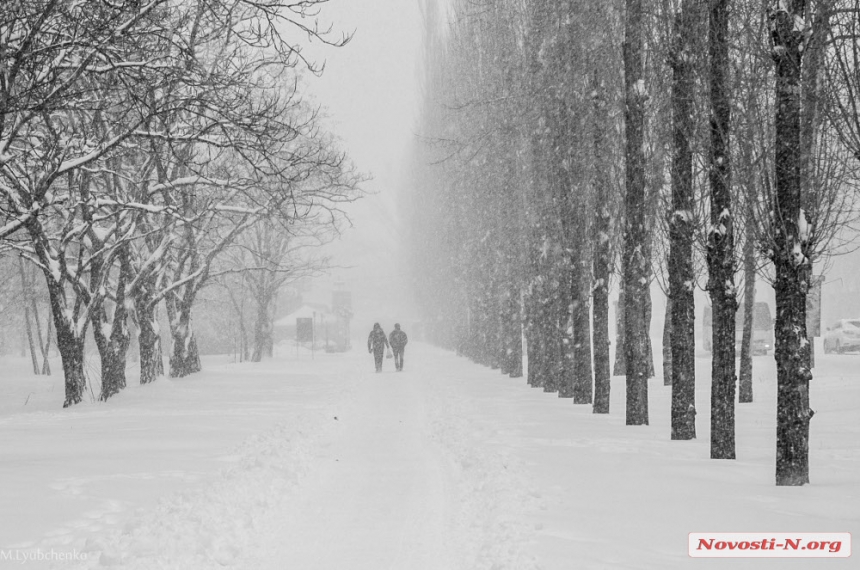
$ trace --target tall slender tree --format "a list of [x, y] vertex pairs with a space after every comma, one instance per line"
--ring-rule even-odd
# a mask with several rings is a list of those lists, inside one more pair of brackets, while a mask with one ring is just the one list
[[609, 292], [612, 264], [612, 217], [610, 195], [610, 184], [607, 136], [607, 126], [610, 122], [605, 86], [601, 84], [599, 72], [596, 68], [593, 74], [592, 95], [594, 108], [592, 124], [594, 172], [593, 178], [595, 202], [594, 234], [596, 238], [593, 259], [593, 319], [594, 375], [594, 398], [593, 409], [594, 413], [609, 413], [611, 372], [610, 364], [609, 305]]
[[672, 96], [673, 117], [672, 208], [669, 217], [670, 241], [670, 253], [668, 265], [671, 330], [671, 383], [672, 387], [671, 438], [682, 440], [695, 438], [695, 333], [693, 248], [694, 216], [693, 156], [691, 140], [694, 135], [693, 114], [696, 60], [694, 51], [697, 15], [694, 11], [695, 1], [685, 0], [676, 16], [673, 48], [670, 55], [670, 63], [673, 73]]
[[798, 486], [809, 482], [809, 426], [812, 413], [809, 403], [809, 385], [812, 375], [809, 364], [809, 344], [806, 333], [806, 300], [811, 274], [809, 255], [809, 226], [801, 203], [801, 124], [802, 62], [807, 40], [805, 19], [807, 4], [806, 0], [781, 0], [770, 4], [771, 35], [776, 73], [775, 98], [775, 200], [773, 205], [774, 243], [772, 258], [776, 273], [774, 286], [776, 299], [775, 356], [777, 367], [777, 405], [776, 484], [780, 486]]
[[625, 222], [623, 255], [624, 321], [625, 332], [624, 343], [626, 366], [626, 424], [631, 425], [648, 424], [648, 379], [649, 375], [648, 340], [644, 299], [650, 295], [648, 288], [650, 261], [646, 256], [647, 229], [645, 225], [645, 169], [643, 148], [645, 104], [648, 98], [643, 70], [643, 8], [641, 0], [626, 0], [624, 55], [625, 87], [626, 101], [625, 105], [626, 163]]
[[731, 191], [730, 138], [731, 103], [728, 89], [729, 55], [728, 36], [729, 0], [713, 0], [710, 5], [709, 30], [711, 124], [709, 176], [711, 192], [711, 210], [708, 242], [709, 290], [713, 313], [711, 415], [711, 459], [735, 459], [735, 316], [737, 305], [734, 278], [736, 269], [734, 261], [734, 214]]

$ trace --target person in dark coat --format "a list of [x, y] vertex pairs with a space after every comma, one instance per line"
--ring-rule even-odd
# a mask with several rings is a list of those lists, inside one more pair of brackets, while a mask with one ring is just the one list
[[375, 323], [372, 330], [369, 335], [367, 344], [369, 353], [373, 353], [376, 367], [376, 372], [381, 372], [383, 359], [385, 349], [390, 346], [386, 335], [384, 332], [379, 323]]
[[389, 335], [389, 342], [394, 355], [395, 366], [397, 371], [403, 371], [403, 362], [405, 347], [408, 341], [408, 338], [405, 332], [400, 329], [400, 324], [394, 324], [395, 330]]

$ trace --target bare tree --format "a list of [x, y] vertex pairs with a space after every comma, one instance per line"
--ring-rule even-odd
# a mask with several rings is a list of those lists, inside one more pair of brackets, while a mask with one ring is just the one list
[[[828, 117], [839, 138], [853, 155], [855, 159], [860, 160], [860, 78], [857, 73], [860, 68], [860, 49], [857, 44], [860, 37], [860, 0], [844, 0], [838, 3], [834, 0], [822, 0], [814, 3], [817, 9], [812, 24], [821, 31], [816, 36], [813, 31], [812, 48], [819, 47], [819, 53], [812, 56], [813, 60], [807, 68], [807, 74], [824, 72], [827, 86], [825, 93], [828, 102], [821, 109]], [[816, 91], [805, 86], [806, 93], [811, 96], [816, 95]]]
[[776, 68], [775, 135], [775, 201], [773, 207], [774, 240], [772, 258], [775, 268], [776, 317], [777, 415], [776, 485], [802, 485], [809, 482], [808, 446], [809, 424], [812, 415], [809, 405], [809, 383], [811, 375], [806, 327], [806, 298], [811, 272], [808, 222], [802, 209], [800, 168], [801, 154], [800, 138], [801, 122], [801, 65], [806, 41], [805, 33], [806, 0], [792, 0], [771, 3], [770, 12], [773, 55]]
[[[124, 304], [116, 300], [158, 282], [165, 268], [144, 255], [140, 266], [146, 270], [135, 279], [129, 243], [138, 239], [136, 218], [157, 208], [179, 216], [175, 201], [155, 204], [148, 193], [143, 201], [132, 200], [133, 190], [102, 198], [98, 181], [109, 173], [127, 181], [116, 168], [129, 162], [115, 157], [132, 155], [152, 138], [168, 144], [170, 152], [189, 158], [187, 144], [198, 144], [213, 149], [230, 150], [255, 162], [254, 177], [280, 176], [285, 167], [295, 176], [295, 164], [282, 159], [284, 143], [248, 150], [237, 133], [253, 139], [261, 112], [277, 120], [277, 112], [290, 111], [276, 99], [249, 95], [266, 91], [265, 77], [285, 77], [275, 70], [289, 69], [301, 62], [316, 71], [287, 32], [292, 28], [333, 45], [344, 45], [349, 37], [328, 41], [326, 31], [309, 24], [323, 0], [298, 3], [225, 0], [177, 4], [161, 0], [115, 4], [91, 0], [71, 4], [52, 0], [13, 1], [0, 17], [0, 36], [5, 70], [0, 89], [0, 188], [4, 217], [0, 240], [24, 230], [31, 244], [21, 248], [45, 273], [66, 382], [65, 406], [80, 402], [84, 390], [83, 344], [89, 321], [95, 317], [104, 374], [115, 375], [104, 359], [117, 347], [128, 346]], [[185, 171], [182, 180], [161, 177], [161, 183], [190, 190], [219, 183], [205, 177], [190, 182]], [[275, 130], [293, 141], [295, 125], [287, 115]], [[113, 316], [104, 312], [104, 300], [111, 297]], [[146, 185], [147, 179], [132, 179], [129, 188]], [[115, 391], [103, 380], [105, 398]], [[265, 133], [273, 130], [272, 120], [261, 125]], [[264, 205], [243, 206], [245, 214]], [[149, 253], [168, 251], [167, 247], [155, 246]], [[194, 116], [198, 121], [175, 121]]]
[[672, 200], [669, 223], [671, 245], [668, 264], [671, 335], [670, 340], [671, 363], [672, 407], [671, 438], [683, 440], [695, 438], [695, 330], [694, 293], [695, 281], [693, 260], [694, 228], [693, 150], [691, 140], [694, 136], [693, 114], [696, 62], [695, 46], [697, 14], [694, 10], [694, 2], [685, 1], [676, 15], [674, 42], [670, 57], [670, 65], [673, 71], [672, 99], [673, 107], [673, 129]]
[[626, 424], [631, 425], [648, 424], [648, 389], [649, 365], [646, 321], [643, 300], [650, 295], [648, 289], [650, 261], [643, 247], [647, 240], [647, 230], [645, 226], [645, 168], [643, 151], [644, 133], [644, 112], [647, 95], [643, 73], [643, 10], [641, 0], [626, 0], [624, 57], [626, 104], [625, 116], [626, 134], [626, 164], [625, 223], [623, 257], [624, 316], [627, 396], [626, 401]]
[[[328, 259], [314, 255], [314, 249], [332, 238], [332, 229], [309, 224], [303, 228], [300, 220], [290, 226], [279, 224], [275, 219], [269, 218], [257, 223], [237, 241], [225, 258], [222, 269], [215, 271], [215, 275], [221, 274], [241, 277], [240, 292], [247, 295], [256, 306], [254, 311], [252, 348], [248, 356], [252, 362], [260, 362], [264, 357], [272, 357], [273, 345], [272, 329], [278, 295], [284, 285], [303, 278], [319, 274], [328, 264]], [[238, 310], [238, 302], [231, 291], [232, 302]]]
[[737, 305], [734, 277], [736, 270], [734, 259], [734, 218], [731, 188], [730, 153], [729, 149], [731, 109], [729, 89], [728, 0], [714, 0], [710, 6], [709, 51], [710, 57], [711, 141], [709, 173], [711, 193], [711, 211], [708, 241], [709, 291], [713, 310], [711, 416], [711, 459], [735, 459], [735, 317]]

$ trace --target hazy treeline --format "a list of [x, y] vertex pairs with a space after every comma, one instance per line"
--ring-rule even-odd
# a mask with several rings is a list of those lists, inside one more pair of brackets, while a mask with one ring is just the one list
[[[153, 380], [163, 368], [158, 312], [164, 310], [170, 331], [169, 375], [182, 377], [201, 368], [192, 325], [192, 311], [202, 288], [216, 280], [225, 283], [237, 275], [245, 275], [240, 295], [249, 292], [264, 312], [270, 307], [277, 283], [305, 273], [315, 262], [300, 250], [324, 239], [325, 229], [338, 221], [339, 204], [356, 198], [358, 180], [346, 158], [320, 128], [317, 108], [302, 99], [302, 73], [319, 71], [303, 56], [301, 40], [343, 45], [349, 39], [318, 30], [313, 22], [323, 0], [292, 2], [236, 0], [197, 1], [10, 0], [0, 13], [0, 249], [5, 270], [39, 268], [44, 285], [31, 290], [45, 292], [53, 329], [65, 379], [65, 407], [80, 402], [85, 391], [84, 346], [90, 332], [98, 350], [101, 373], [101, 400], [123, 389], [132, 323], [136, 332], [142, 384]], [[265, 349], [270, 315], [258, 325], [257, 344]]]
[[[662, 374], [672, 391], [672, 439], [695, 438], [695, 288], [707, 291], [713, 312], [711, 457], [735, 458], [734, 408], [739, 386], [741, 402], [753, 401], [750, 344], [756, 278], [768, 280], [775, 288], [778, 386], [777, 483], [790, 485], [808, 483], [809, 382], [812, 362], [806, 328], [806, 295], [813, 282], [812, 266], [838, 250], [855, 215], [858, 147], [856, 101], [858, 86], [857, 24], [860, 2], [852, 1], [644, 1], [454, 0], [449, 6], [425, 1], [426, 41], [422, 140], [414, 149], [414, 182], [409, 204], [414, 279], [435, 341], [517, 377], [523, 370], [522, 338], [526, 340], [529, 384], [608, 413], [610, 374], [626, 375], [626, 423], [648, 424], [648, 377], [655, 375], [650, 343], [651, 285], [655, 280], [667, 296]], [[610, 363], [609, 291], [614, 278], [619, 292], [615, 363]], [[746, 310], [739, 376], [736, 368], [735, 313], [741, 302]]]

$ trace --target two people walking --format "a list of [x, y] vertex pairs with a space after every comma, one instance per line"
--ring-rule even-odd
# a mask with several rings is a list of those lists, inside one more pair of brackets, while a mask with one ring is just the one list
[[396, 370], [403, 371], [403, 364], [405, 347], [408, 342], [408, 338], [405, 332], [401, 329], [400, 324], [395, 324], [395, 330], [387, 337], [379, 323], [375, 323], [368, 337], [368, 352], [373, 354], [376, 368], [376, 372], [381, 372], [382, 368], [383, 356], [386, 349], [393, 352]]

